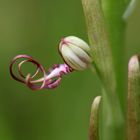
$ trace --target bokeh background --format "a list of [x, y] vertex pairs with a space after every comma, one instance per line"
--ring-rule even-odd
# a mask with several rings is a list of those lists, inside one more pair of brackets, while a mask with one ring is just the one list
[[[100, 88], [99, 81], [96, 75], [91, 72], [91, 70], [87, 70], [80, 72], [75, 72], [68, 76], [64, 77], [60, 86], [53, 90], [45, 90], [34, 92], [23, 85], [13, 80], [9, 74], [9, 64], [11, 59], [18, 54], [29, 54], [42, 63], [47, 69], [54, 64], [63, 63], [62, 59], [58, 52], [58, 45], [61, 38], [66, 36], [73, 35], [81, 37], [88, 42], [85, 23], [82, 9], [81, 0], [4, 0], [0, 0], [0, 140], [74, 140], [84, 140], [88, 139], [88, 130], [90, 110], [91, 104], [95, 96], [100, 94]], [[125, 64], [120, 65], [126, 65], [129, 57], [136, 53], [140, 54], [140, 2], [138, 1], [135, 9], [132, 15], [128, 20], [126, 34], [125, 59]], [[126, 72], [127, 74], [127, 67]]]

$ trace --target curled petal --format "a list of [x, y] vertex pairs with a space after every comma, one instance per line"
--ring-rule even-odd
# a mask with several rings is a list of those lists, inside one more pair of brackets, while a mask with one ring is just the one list
[[[45, 82], [46, 84], [45, 80], [43, 80], [41, 86], [35, 85], [37, 84], [32, 84], [33, 77], [34, 78], [39, 72], [40, 70], [43, 74], [43, 77], [46, 77], [46, 73], [44, 67], [36, 61], [30, 56], [26, 55], [22, 54], [24, 55], [18, 55], [15, 57], [13, 59], [10, 64], [10, 73], [13, 78], [18, 81], [25, 84], [30, 88], [33, 90], [41, 89], [43, 86], [44, 88]], [[27, 74], [27, 76], [24, 75], [21, 69], [22, 65], [28, 62], [30, 62], [35, 65], [36, 65], [37, 68], [35, 73], [31, 76], [31, 74]], [[13, 70], [13, 66], [16, 62], [18, 59], [24, 59], [26, 60], [22, 60], [18, 65], [18, 76], [14, 74]]]
[[[45, 76], [45, 73], [46, 75], [45, 70], [41, 64], [40, 64], [36, 61], [30, 56], [28, 55], [23, 55], [25, 54], [21, 55], [17, 55], [16, 57], [14, 57], [10, 64], [10, 73], [13, 78], [18, 81], [21, 82], [25, 83], [25, 80], [21, 78], [25, 78], [25, 77], [22, 72], [21, 69], [21, 67], [24, 63], [29, 62], [30, 62], [37, 66], [37, 70], [33, 76], [33, 77], [37, 74], [40, 69], [41, 73], [42, 71]], [[21, 58], [27, 59], [22, 61], [18, 64], [18, 68], [19, 76], [21, 77], [15, 76], [15, 74], [13, 72], [13, 66], [16, 62], [19, 58], [20, 59]]]
[[57, 87], [57, 85], [58, 87], [60, 83], [62, 78], [60, 77], [58, 77], [58, 79], [53, 81], [49, 84], [46, 85], [45, 88], [52, 89]]
[[[14, 80], [18, 81], [27, 85], [30, 89], [35, 90], [48, 89], [52, 89], [57, 87], [60, 83], [62, 79], [62, 75], [67, 74], [73, 71], [71, 67], [70, 67], [66, 64], [55, 65], [46, 72], [43, 66], [35, 60], [30, 56], [26, 55], [22, 54], [24, 55], [18, 55], [15, 57], [13, 59], [10, 64], [10, 73]], [[26, 75], [23, 74], [22, 69], [23, 64], [27, 64], [25, 63], [30, 62], [33, 64], [37, 67], [35, 73], [32, 75], [29, 73]], [[19, 59], [26, 59], [17, 64], [18, 75], [15, 75], [13, 71], [13, 66], [17, 61]], [[34, 78], [39, 74], [40, 71], [43, 75], [43, 77], [35, 80]]]
[[44, 88], [45, 82], [44, 80], [41, 85], [42, 86], [38, 85], [32, 83], [32, 79], [29, 73], [26, 77], [26, 84], [30, 89], [35, 90], [39, 90]]

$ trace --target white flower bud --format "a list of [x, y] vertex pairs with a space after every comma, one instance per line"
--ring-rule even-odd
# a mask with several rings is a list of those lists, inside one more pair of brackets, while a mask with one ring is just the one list
[[59, 46], [59, 50], [65, 62], [72, 68], [76, 70], [83, 70], [87, 68], [88, 66], [92, 61], [92, 59], [90, 55], [90, 48], [86, 42], [79, 38], [74, 36], [70, 36], [63, 38], [60, 43]]

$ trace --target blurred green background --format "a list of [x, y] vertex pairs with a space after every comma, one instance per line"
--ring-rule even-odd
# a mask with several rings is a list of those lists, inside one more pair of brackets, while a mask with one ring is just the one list
[[[54, 64], [64, 63], [58, 52], [58, 44], [61, 38], [66, 36], [73, 35], [81, 37], [88, 42], [81, 2], [80, 0], [4, 0], [0, 0], [0, 140], [74, 140], [84, 140], [88, 139], [88, 130], [90, 109], [93, 98], [101, 93], [98, 77], [89, 70], [81, 72], [76, 72], [64, 77], [60, 86], [53, 90], [45, 90], [34, 92], [23, 85], [13, 80], [9, 74], [9, 64], [11, 59], [18, 54], [29, 54], [42, 63], [47, 69]], [[140, 53], [140, 8], [139, 10], [140, 2], [137, 2], [136, 8], [131, 16], [128, 20], [126, 35], [125, 58], [125, 70], [127, 74], [127, 61], [130, 56], [136, 53]]]

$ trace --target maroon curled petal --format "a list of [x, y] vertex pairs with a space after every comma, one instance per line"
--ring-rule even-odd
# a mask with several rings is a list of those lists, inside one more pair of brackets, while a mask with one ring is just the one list
[[[10, 64], [10, 73], [13, 79], [14, 79], [20, 82], [25, 84], [30, 88], [34, 90], [41, 89], [45, 84], [45, 80], [42, 81], [42, 85], [41, 86], [37, 86], [37, 85], [31, 83], [32, 80], [38, 73], [40, 70], [43, 74], [45, 78], [46, 74], [44, 67], [36, 61], [30, 56], [29, 55], [21, 54], [23, 55], [18, 55], [15, 57], [13, 59]], [[25, 77], [21, 70], [22, 65], [26, 63], [26, 62], [30, 62], [37, 66], [37, 70], [36, 71], [33, 75], [32, 77], [29, 73], [27, 76], [26, 75]], [[18, 76], [14, 74], [13, 70], [13, 66], [16, 62], [18, 59], [22, 59], [20, 58], [25, 59], [27, 60], [22, 60], [18, 65]]]
[[25, 61], [21, 61], [18, 65], [18, 70], [19, 74], [22, 78], [26, 78], [25, 77], [22, 72], [21, 68], [24, 63], [28, 62], [28, 60], [23, 60]]
[[42, 89], [43, 86], [44, 88], [44, 80], [43, 83], [41, 86], [34, 84], [33, 85], [31, 81], [32, 81], [31, 75], [30, 77], [30, 75], [29, 73], [26, 77], [26, 84], [30, 89], [34, 90], [38, 90]]
[[[20, 82], [25, 83], [25, 80], [21, 78], [25, 77], [21, 74], [21, 72], [18, 73], [20, 74], [20, 78], [19, 76], [15, 76], [15, 74], [13, 72], [13, 66], [19, 58], [25, 58], [31, 60], [29, 59], [33, 59], [31, 58], [33, 57], [26, 55], [22, 54], [24, 55], [18, 55], [13, 58], [10, 64], [10, 73], [13, 79], [14, 79]], [[19, 64], [18, 69], [18, 71], [20, 71], [20, 68], [22, 64], [23, 63]], [[24, 61], [23, 60], [23, 62], [24, 62]]]

